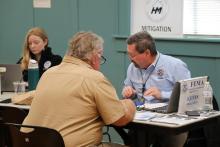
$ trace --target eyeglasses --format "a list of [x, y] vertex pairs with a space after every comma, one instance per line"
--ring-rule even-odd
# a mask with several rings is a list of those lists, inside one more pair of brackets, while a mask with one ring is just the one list
[[143, 55], [144, 51], [143, 53], [139, 53], [135, 55], [131, 56], [132, 55], [128, 54], [128, 57], [132, 60], [139, 56]]
[[101, 65], [102, 65], [106, 62], [106, 58], [103, 56], [101, 56], [100, 66]]

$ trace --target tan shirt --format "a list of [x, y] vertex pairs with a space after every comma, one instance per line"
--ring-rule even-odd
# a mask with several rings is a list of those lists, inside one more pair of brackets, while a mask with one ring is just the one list
[[58, 130], [63, 136], [66, 147], [72, 147], [76, 146], [78, 147], [99, 144], [102, 139], [102, 128], [104, 124], [112, 124], [125, 114], [122, 104], [118, 98], [115, 90], [109, 81], [104, 76], [101, 72], [95, 70], [88, 64], [76, 58], [65, 56], [62, 63], [59, 65], [51, 68], [44, 73], [38, 84], [36, 91], [36, 95], [32, 102], [30, 111], [23, 123], [26, 124], [44, 126]]

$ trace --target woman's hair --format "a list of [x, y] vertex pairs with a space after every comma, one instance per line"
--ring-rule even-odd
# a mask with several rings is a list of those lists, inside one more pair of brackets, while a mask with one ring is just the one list
[[77, 33], [70, 39], [68, 48], [67, 55], [75, 57], [80, 59], [86, 62], [90, 61], [91, 60], [91, 56], [98, 51], [98, 50], [103, 48], [103, 42], [104, 44], [103, 38], [98, 35], [92, 32], [86, 32], [82, 31]]
[[34, 35], [39, 37], [44, 41], [46, 41], [47, 39], [47, 44], [44, 46], [46, 47], [48, 46], [48, 37], [45, 31], [44, 30], [44, 29], [37, 27], [33, 27], [35, 28], [31, 28], [27, 33], [25, 37], [25, 38], [23, 46], [23, 51], [21, 63], [21, 67], [23, 70], [28, 69], [29, 59], [30, 61], [31, 56], [31, 52], [30, 52], [28, 40], [31, 35]]

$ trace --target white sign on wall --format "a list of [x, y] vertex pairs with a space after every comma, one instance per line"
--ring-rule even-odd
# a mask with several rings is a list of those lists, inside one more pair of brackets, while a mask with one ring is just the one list
[[147, 31], [154, 37], [178, 37], [182, 36], [183, 26], [183, 0], [131, 0], [131, 34], [141, 31]]
[[33, 0], [33, 7], [36, 8], [51, 8], [51, 0]]

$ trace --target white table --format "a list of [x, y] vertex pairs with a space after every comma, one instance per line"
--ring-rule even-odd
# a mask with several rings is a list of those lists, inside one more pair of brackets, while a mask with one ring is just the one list
[[[174, 134], [172, 135], [178, 134], [192, 130], [197, 128], [201, 128], [205, 126], [210, 124], [217, 123], [219, 118], [220, 118], [220, 111], [214, 111], [212, 112], [202, 113], [201, 116], [195, 117], [188, 117], [185, 115], [178, 115], [174, 113], [172, 114], [162, 114], [156, 113], [156, 116], [151, 118], [147, 120], [138, 120], [134, 119], [132, 122], [127, 125], [123, 127], [120, 128], [124, 128], [132, 130], [135, 132], [133, 137], [131, 138], [135, 140], [135, 142], [134, 147], [138, 146], [139, 147], [144, 147], [149, 146], [149, 141], [148, 141], [146, 136], [149, 134], [153, 133], [164, 134]], [[124, 141], [124, 142], [128, 142], [126, 137], [124, 138], [121, 136]]]
[[14, 95], [16, 94], [13, 92], [5, 92], [1, 95], [0, 96], [0, 106], [8, 106], [17, 107], [22, 109], [26, 109], [26, 110], [30, 109], [30, 105], [18, 105], [11, 103], [1, 103], [1, 101], [8, 99], [9, 99]]
[[[195, 117], [188, 117], [185, 115], [178, 115], [174, 113], [172, 114], [165, 114], [155, 113], [155, 116], [154, 116], [147, 120], [139, 120], [135, 119], [130, 123], [123, 127], [119, 127], [122, 129], [124, 128], [128, 129], [132, 129], [136, 131], [136, 136], [135, 134], [134, 138], [136, 142], [135, 146], [142, 147], [146, 147], [148, 143], [146, 139], [146, 137], [147, 133], [151, 133], [151, 132], [155, 133], [176, 134], [178, 134], [189, 131], [196, 128], [202, 127], [209, 124], [218, 122], [217, 121], [220, 116], [220, 111], [214, 111], [212, 112], [202, 113], [201, 116]], [[30, 105], [17, 105], [10, 103], [2, 103], [0, 102], [0, 106], [10, 106], [28, 110], [30, 109]], [[13, 93], [2, 93], [4, 94], [0, 96], [0, 101], [4, 100], [9, 98], [15, 94]]]

